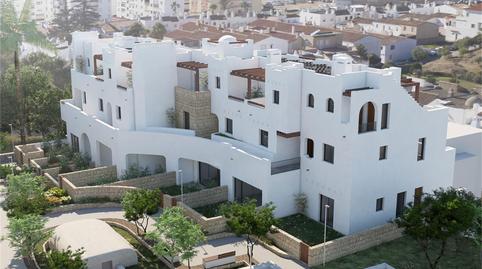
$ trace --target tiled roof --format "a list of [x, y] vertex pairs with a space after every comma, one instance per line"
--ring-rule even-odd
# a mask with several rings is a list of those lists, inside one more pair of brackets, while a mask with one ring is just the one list
[[292, 24], [288, 23], [279, 22], [268, 20], [255, 20], [249, 24], [249, 26], [258, 29], [274, 28], [277, 31], [287, 33], [291, 33], [292, 31], [293, 26], [295, 31], [296, 32], [300, 32], [305, 34], [308, 35], [318, 30], [331, 31], [333, 30], [331, 29], [312, 26], [308, 26]]
[[481, 12], [482, 10], [482, 3], [478, 3], [476, 4], [469, 6], [471, 7], [466, 8], [466, 10], [472, 11], [476, 11]]

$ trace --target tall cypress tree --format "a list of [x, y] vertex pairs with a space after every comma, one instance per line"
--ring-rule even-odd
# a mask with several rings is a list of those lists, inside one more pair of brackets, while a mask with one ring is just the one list
[[71, 38], [71, 33], [74, 29], [73, 26], [72, 16], [73, 10], [67, 6], [67, 0], [62, 0], [60, 10], [55, 16], [54, 20], [52, 22], [52, 27], [50, 31], [49, 30], [49, 35], [60, 39], [67, 40], [70, 44]]
[[98, 0], [73, 0], [71, 1], [73, 8], [72, 20], [74, 24], [74, 30], [87, 31], [92, 29], [96, 25], [98, 21], [100, 16], [98, 12]]

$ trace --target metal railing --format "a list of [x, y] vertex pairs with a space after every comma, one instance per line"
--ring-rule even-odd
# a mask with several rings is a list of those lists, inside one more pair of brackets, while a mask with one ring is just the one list
[[271, 163], [271, 175], [273, 175], [290, 171], [300, 169], [300, 157], [290, 159], [274, 162]]

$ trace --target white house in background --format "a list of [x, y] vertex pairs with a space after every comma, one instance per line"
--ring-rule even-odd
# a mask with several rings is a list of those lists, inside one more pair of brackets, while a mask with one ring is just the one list
[[[64, 7], [65, 3], [68, 9], [73, 8], [75, 3], [72, 3], [72, 0], [39, 0], [37, 1], [23, 1], [23, 4], [30, 2], [30, 18], [35, 21], [40, 21], [49, 23], [55, 18], [56, 14], [60, 12]], [[110, 20], [114, 6], [112, 0], [97, 0], [94, 6], [100, 16], [100, 20]], [[19, 5], [22, 1], [18, 1]], [[19, 6], [18, 8], [24, 8]]]
[[328, 7], [323, 7], [316, 9], [304, 9], [299, 12], [299, 20], [301, 24], [306, 25], [310, 25], [317, 26], [321, 27], [334, 28], [336, 24], [336, 17], [335, 13], [336, 9]]
[[453, 24], [447, 29], [445, 37], [446, 41], [453, 42], [467, 37], [470, 38], [474, 37], [482, 32], [482, 3], [478, 3], [470, 6], [464, 9], [461, 14], [457, 15], [455, 19], [455, 23]]
[[137, 20], [143, 18], [149, 18], [154, 20], [158, 20], [164, 16], [182, 16], [184, 13], [184, 0], [152, 0], [148, 1], [142, 0], [116, 0], [114, 7], [115, 13], [113, 12], [117, 17], [120, 17]]
[[[254, 50], [252, 40], [242, 41], [228, 35], [215, 40], [203, 39], [200, 50], [176, 46], [172, 41], [155, 42], [150, 39], [127, 37], [117, 34], [111, 39], [98, 39], [96, 32], [74, 32], [71, 50], [75, 67], [72, 71], [72, 99], [61, 101], [62, 118], [66, 123], [69, 142], [73, 148], [90, 155], [97, 166], [116, 164], [119, 174], [133, 164], [152, 169], [162, 166], [168, 171], [182, 170], [177, 179], [178, 184], [195, 181], [202, 184], [213, 183], [228, 186], [230, 200], [256, 199], [259, 205], [272, 202], [276, 205], [275, 215], [279, 217], [296, 213], [294, 194], [307, 194], [307, 216], [325, 222], [325, 205], [329, 205], [326, 223], [346, 235], [385, 223], [399, 215], [408, 202], [419, 201], [422, 192], [429, 192], [436, 188], [450, 186], [453, 182], [455, 149], [446, 146], [447, 109], [420, 106], [401, 85], [401, 72], [400, 68], [374, 69], [355, 63], [346, 54], [335, 54], [332, 59], [307, 60], [294, 55], [282, 56], [278, 49]], [[174, 128], [173, 116], [172, 107], [177, 115]]]

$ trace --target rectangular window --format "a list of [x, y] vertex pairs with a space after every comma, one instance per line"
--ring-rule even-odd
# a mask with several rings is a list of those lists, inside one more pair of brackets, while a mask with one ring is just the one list
[[379, 160], [383, 160], [387, 159], [387, 146], [385, 145], [386, 146], [381, 146], [379, 149]]
[[395, 49], [395, 45], [391, 45], [390, 48], [390, 50], [394, 50]]
[[122, 118], [121, 107], [119, 106], [117, 106], [116, 113], [117, 119], [121, 120], [120, 119]]
[[425, 146], [425, 138], [419, 138], [418, 142], [418, 146], [417, 159], [419, 161], [424, 160]]
[[423, 191], [423, 187], [417, 187], [419, 188], [415, 188], [414, 195], [414, 205], [416, 206], [420, 205], [420, 204], [422, 200]]
[[246, 202], [244, 201], [253, 199], [256, 200], [256, 206], [261, 206], [262, 204], [262, 190], [259, 189], [243, 181], [236, 178], [234, 178], [234, 199], [238, 202]]
[[275, 90], [273, 92], [273, 100], [274, 104], [279, 104], [279, 91]]
[[104, 111], [103, 103], [103, 99], [100, 98], [99, 101], [99, 109], [100, 111]]
[[87, 66], [90, 67], [90, 58], [87, 58]]
[[390, 104], [387, 103], [382, 105], [382, 110], [381, 129], [387, 129], [388, 127], [389, 116], [390, 110]]
[[190, 114], [188, 112], [184, 111], [184, 129], [190, 129]]
[[263, 147], [268, 147], [268, 132], [264, 130], [260, 130], [260, 145], [265, 146]]
[[110, 69], [109, 67], [108, 72], [109, 79], [112, 79], [112, 75], [111, 68]]
[[320, 194], [320, 222], [324, 224], [325, 222], [327, 226], [332, 227], [333, 227], [334, 213], [334, 199], [331, 198]]
[[384, 198], [378, 198], [376, 201], [376, 209], [377, 213], [378, 211], [382, 211], [383, 209], [383, 204]]
[[75, 135], [71, 133], [71, 140], [72, 150], [75, 152], [79, 152], [79, 138]]
[[83, 95], [83, 103], [86, 104], [86, 93], [84, 90]]
[[396, 216], [397, 218], [401, 216], [403, 213], [405, 206], [405, 200], [406, 192], [401, 192], [397, 194], [396, 212]]
[[313, 158], [314, 156], [314, 142], [313, 140], [308, 138], [307, 140], [306, 147], [306, 154], [307, 154], [309, 158]]
[[232, 119], [228, 118], [226, 118], [226, 133], [233, 134], [233, 123]]
[[221, 88], [221, 81], [219, 76], [216, 76], [216, 88], [219, 89]]
[[334, 163], [334, 147], [330, 145], [326, 144], [324, 144], [324, 156], [323, 158], [325, 162]]

